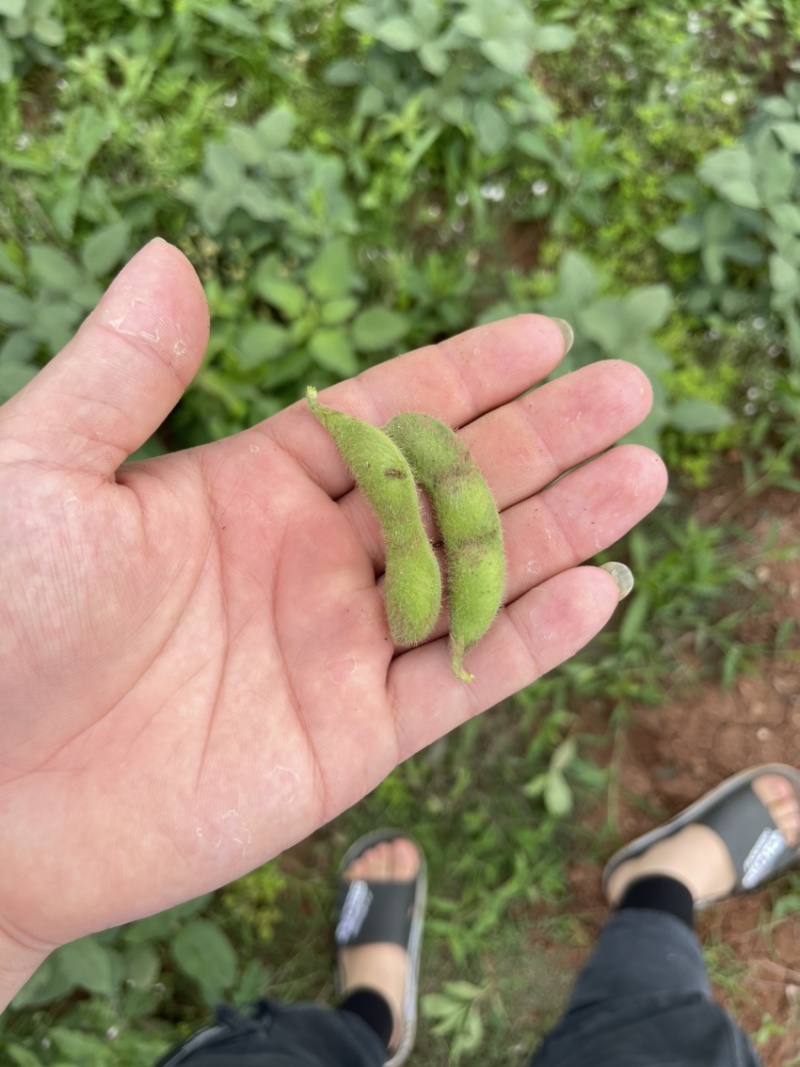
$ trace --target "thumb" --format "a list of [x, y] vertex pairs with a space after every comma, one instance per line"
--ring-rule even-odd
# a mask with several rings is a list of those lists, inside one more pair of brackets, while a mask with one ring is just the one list
[[109, 477], [157, 428], [178, 401], [200, 364], [208, 338], [208, 311], [200, 281], [188, 260], [175, 247], [155, 238], [124, 267], [73, 339], [21, 392], [0, 409], [0, 432], [5, 456], [39, 461]]

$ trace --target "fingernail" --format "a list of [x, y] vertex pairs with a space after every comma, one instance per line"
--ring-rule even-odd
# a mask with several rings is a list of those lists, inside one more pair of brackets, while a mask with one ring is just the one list
[[617, 585], [619, 593], [619, 600], [626, 598], [634, 588], [634, 578], [632, 572], [625, 564], [617, 562], [610, 562], [603, 565], [601, 568], [609, 573]]
[[574, 341], [574, 332], [569, 323], [562, 319], [556, 318], [551, 319], [558, 327], [563, 335], [565, 346], [563, 355], [566, 355], [570, 350]]

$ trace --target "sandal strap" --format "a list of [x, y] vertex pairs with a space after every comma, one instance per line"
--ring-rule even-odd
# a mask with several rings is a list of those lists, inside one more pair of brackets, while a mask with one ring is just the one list
[[347, 883], [340, 883], [337, 896], [337, 912], [338, 918], [335, 934], [335, 942], [338, 947], [380, 943], [392, 943], [407, 949], [409, 943], [414, 907], [417, 894], [418, 880], [403, 882], [373, 882], [357, 879]]
[[765, 882], [774, 874], [784, 869], [795, 856], [796, 850], [789, 847], [766, 807], [749, 785], [729, 795], [695, 821], [715, 831], [725, 845], [731, 857], [737, 879], [737, 887], [741, 889], [753, 889]]

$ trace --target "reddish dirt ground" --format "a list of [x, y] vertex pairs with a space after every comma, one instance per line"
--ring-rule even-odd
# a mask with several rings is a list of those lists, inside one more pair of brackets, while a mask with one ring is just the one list
[[[776, 492], [754, 503], [746, 503], [737, 516], [753, 537], [753, 568], [769, 605], [764, 611], [748, 616], [739, 633], [743, 641], [773, 644], [779, 624], [791, 617], [796, 625], [783, 651], [762, 657], [755, 673], [740, 676], [727, 693], [711, 683], [669, 706], [640, 708], [626, 736], [621, 759], [619, 825], [623, 838], [629, 840], [655, 825], [653, 815], [643, 811], [636, 798], [646, 799], [647, 806], [670, 817], [725, 778], [749, 766], [772, 762], [786, 763], [800, 768], [800, 551], [783, 553], [786, 558], [775, 560], [774, 546], [800, 548], [800, 510], [796, 494]], [[772, 915], [773, 904], [794, 894], [800, 906], [800, 872], [781, 879], [764, 892], [741, 897], [699, 915], [698, 932], [705, 946], [710, 946], [716, 996], [751, 1034], [770, 1035], [758, 1048], [765, 1067], [785, 1067], [800, 1063], [800, 910], [776, 921]], [[578, 912], [588, 919], [588, 930], [598, 929], [606, 914], [594, 866], [575, 864], [570, 872]], [[718, 493], [700, 504], [699, 515], [707, 522], [741, 503], [741, 493], [736, 488]]]

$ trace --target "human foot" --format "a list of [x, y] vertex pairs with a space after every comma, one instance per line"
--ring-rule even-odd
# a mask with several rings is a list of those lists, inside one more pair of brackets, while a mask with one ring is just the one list
[[[671, 835], [653, 843], [639, 855], [620, 863], [607, 879], [606, 894], [612, 907], [618, 904], [630, 884], [649, 875], [665, 875], [681, 882], [689, 889], [695, 902], [714, 900], [730, 894], [738, 884], [738, 876], [728, 848], [715, 830], [697, 821], [684, 826]], [[763, 773], [751, 783], [752, 790], [767, 809], [788, 848], [793, 849], [800, 845], [800, 797], [796, 788], [788, 778], [775, 773]]]
[[[392, 1013], [393, 1029], [389, 1044], [390, 1053], [397, 1048], [402, 1037], [408, 973], [410, 963], [407, 948], [391, 942], [377, 942], [338, 948], [338, 958], [340, 990], [343, 997], [357, 989], [370, 989], [380, 994], [388, 1003]], [[352, 885], [347, 899], [358, 899], [360, 893], [352, 894], [352, 886], [381, 883], [410, 885], [418, 876], [422, 863], [419, 851], [411, 840], [399, 837], [392, 840], [380, 842], [369, 848], [351, 862], [343, 872], [342, 878]], [[351, 939], [346, 928], [352, 922], [346, 902], [337, 929], [337, 943]]]

